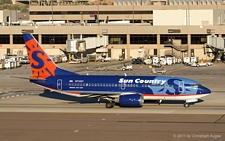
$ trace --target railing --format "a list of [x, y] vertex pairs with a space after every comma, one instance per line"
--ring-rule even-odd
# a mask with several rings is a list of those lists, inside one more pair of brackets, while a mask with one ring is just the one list
[[164, 47], [171, 47], [177, 50], [178, 51], [179, 51], [183, 52], [188, 50], [188, 46], [178, 46], [172, 43], [174, 42], [171, 41], [164, 41]]
[[182, 59], [182, 52], [175, 50], [171, 51], [173, 50], [166, 50], [164, 53], [164, 55], [170, 55], [180, 59]]

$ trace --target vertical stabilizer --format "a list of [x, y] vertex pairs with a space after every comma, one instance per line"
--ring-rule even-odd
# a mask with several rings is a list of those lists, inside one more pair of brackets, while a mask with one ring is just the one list
[[68, 75], [72, 74], [76, 74], [62, 69], [57, 66], [56, 65], [50, 58], [43, 49], [37, 41], [33, 36], [32, 34], [28, 33], [23, 33], [23, 36], [26, 47], [27, 52], [30, 63], [31, 68], [32, 72], [32, 77], [37, 78], [46, 78], [51, 76], [60, 75]]

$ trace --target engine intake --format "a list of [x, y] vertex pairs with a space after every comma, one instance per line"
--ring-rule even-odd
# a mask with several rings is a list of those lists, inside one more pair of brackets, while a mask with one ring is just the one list
[[144, 98], [143, 97], [141, 94], [123, 94], [125, 95], [120, 95], [119, 100], [118, 102], [121, 107], [142, 107], [144, 102]]

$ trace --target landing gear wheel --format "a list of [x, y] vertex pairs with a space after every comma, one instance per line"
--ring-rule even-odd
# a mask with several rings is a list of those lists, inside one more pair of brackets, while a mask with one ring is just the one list
[[184, 103], [184, 107], [187, 108], [191, 105], [188, 103]]
[[108, 108], [113, 108], [115, 104], [116, 103], [110, 101], [106, 103], [105, 107]]

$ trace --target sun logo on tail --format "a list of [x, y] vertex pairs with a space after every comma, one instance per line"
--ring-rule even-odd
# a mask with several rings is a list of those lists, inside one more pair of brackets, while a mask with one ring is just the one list
[[36, 78], [40, 77], [42, 78], [46, 78], [50, 76], [55, 76], [56, 65], [54, 63], [39, 45], [35, 39], [30, 39], [32, 40], [29, 40], [25, 43], [28, 54], [33, 75], [32, 77], [36, 77]]

